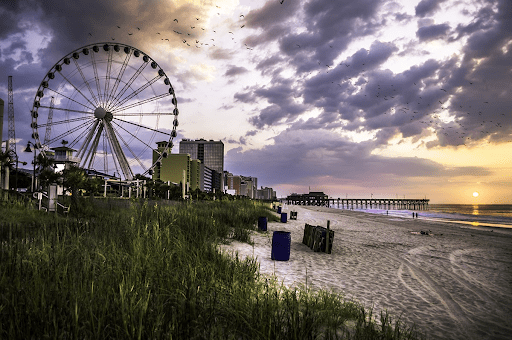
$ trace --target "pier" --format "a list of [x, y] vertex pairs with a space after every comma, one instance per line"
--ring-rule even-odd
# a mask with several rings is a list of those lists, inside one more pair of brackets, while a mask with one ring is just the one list
[[330, 198], [322, 192], [311, 192], [308, 194], [291, 194], [286, 199], [287, 204], [294, 205], [311, 205], [318, 206], [335, 207], [343, 209], [374, 209], [397, 210], [428, 210], [429, 199], [414, 199], [382, 198], [370, 198], [366, 199], [362, 198]]

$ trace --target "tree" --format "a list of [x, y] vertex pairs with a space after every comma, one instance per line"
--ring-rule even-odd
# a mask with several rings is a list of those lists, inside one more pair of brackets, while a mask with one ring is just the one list
[[[8, 171], [12, 170], [14, 163], [14, 156], [11, 150], [3, 151], [2, 152], [0, 148], [0, 182], [2, 190], [4, 187], [4, 177], [7, 171]], [[8, 187], [8, 182], [7, 185]]]
[[75, 208], [78, 204], [78, 190], [84, 187], [87, 179], [86, 175], [85, 170], [75, 165], [71, 164], [63, 170], [63, 186], [71, 190], [72, 196], [71, 201], [72, 207], [74, 204]]

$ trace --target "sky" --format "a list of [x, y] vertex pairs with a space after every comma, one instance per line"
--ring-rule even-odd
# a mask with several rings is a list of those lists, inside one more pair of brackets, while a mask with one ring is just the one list
[[[67, 54], [89, 44], [106, 42], [130, 45], [147, 54], [164, 69], [174, 88], [180, 114], [175, 145], [183, 138], [223, 140], [225, 147], [225, 170], [237, 175], [258, 177], [258, 185], [275, 188], [278, 196], [322, 190], [331, 197], [374, 198], [429, 198], [431, 203], [490, 204], [512, 204], [512, 2], [508, 0], [358, 0], [224, 0], [209, 1], [119, 0], [47, 1], [23, 0], [0, 2], [0, 96], [5, 102], [4, 114], [7, 118], [7, 78], [13, 76], [17, 152], [21, 160], [30, 161], [31, 156], [23, 151], [32, 134], [30, 113], [37, 90], [48, 71]], [[173, 120], [164, 116], [159, 128], [170, 132]], [[7, 125], [5, 121], [3, 136], [7, 138]]]

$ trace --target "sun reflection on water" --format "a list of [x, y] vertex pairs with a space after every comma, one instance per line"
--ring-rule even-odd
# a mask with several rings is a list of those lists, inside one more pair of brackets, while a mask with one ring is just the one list
[[479, 206], [477, 205], [473, 205], [473, 208], [472, 215], [479, 215]]

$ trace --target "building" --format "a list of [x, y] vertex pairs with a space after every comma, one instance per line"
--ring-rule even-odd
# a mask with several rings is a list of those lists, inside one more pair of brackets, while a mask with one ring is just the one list
[[257, 199], [266, 200], [275, 200], [276, 198], [276, 190], [275, 192], [272, 188], [266, 187], [261, 187], [261, 189], [258, 189], [257, 192]]
[[[160, 163], [155, 168], [152, 177], [153, 180], [160, 180], [164, 182], [169, 182], [178, 183], [182, 182], [185, 175], [185, 183], [190, 185], [191, 179], [191, 158], [189, 154], [168, 154], [167, 157], [161, 159]], [[153, 162], [156, 162], [159, 156], [159, 152], [163, 152], [163, 151], [168, 142], [165, 141], [161, 142], [157, 142], [158, 149], [153, 151]], [[193, 175], [194, 181], [197, 181], [197, 174]], [[193, 167], [197, 168], [197, 164]]]
[[57, 171], [63, 170], [66, 166], [70, 164], [77, 165], [80, 163], [80, 158], [72, 156], [75, 151], [77, 150], [64, 146], [52, 148], [51, 149], [53, 152], [50, 151], [46, 153], [48, 157], [53, 159], [55, 164], [57, 167]]
[[225, 173], [226, 190], [232, 192], [236, 195], [246, 196], [250, 198], [257, 198], [257, 177], [242, 176], [234, 175], [228, 172]]
[[224, 145], [222, 141], [207, 140], [203, 139], [196, 140], [182, 139], [179, 146], [179, 154], [189, 154], [192, 159], [199, 159], [203, 165], [216, 172], [212, 177], [212, 189], [220, 190], [223, 189], [224, 184], [222, 175], [224, 171]]

